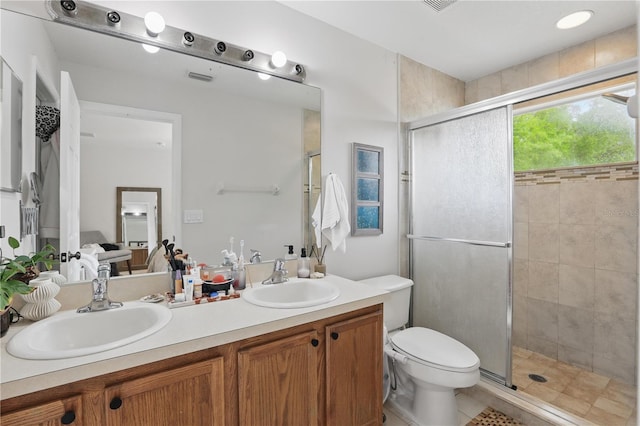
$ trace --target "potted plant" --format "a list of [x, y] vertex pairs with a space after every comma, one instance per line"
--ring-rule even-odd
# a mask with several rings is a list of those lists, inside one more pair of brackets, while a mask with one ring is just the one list
[[2, 327], [2, 334], [5, 333], [9, 323], [9, 308], [15, 294], [27, 294], [35, 289], [27, 284], [32, 279], [39, 275], [38, 264], [43, 263], [47, 269], [51, 268], [54, 262], [53, 257], [56, 249], [48, 243], [43, 249], [32, 255], [16, 255], [15, 251], [20, 247], [19, 241], [13, 237], [9, 237], [8, 242], [13, 251], [13, 258], [3, 257], [0, 261], [0, 311]]

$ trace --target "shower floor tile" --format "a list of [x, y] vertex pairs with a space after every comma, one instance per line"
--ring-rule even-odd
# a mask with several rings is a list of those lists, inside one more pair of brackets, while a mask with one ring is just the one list
[[[624, 426], [635, 424], [637, 419], [637, 414], [635, 407], [637, 395], [635, 387], [611, 378], [587, 371], [528, 350], [513, 346], [513, 360], [512, 383], [517, 386], [518, 390], [599, 425], [614, 426]], [[544, 377], [548, 381], [539, 382], [529, 378], [530, 373]]]

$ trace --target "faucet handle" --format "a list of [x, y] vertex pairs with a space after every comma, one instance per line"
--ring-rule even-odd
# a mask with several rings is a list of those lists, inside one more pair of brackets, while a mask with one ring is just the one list
[[104, 297], [106, 290], [106, 280], [103, 278], [96, 278], [92, 280], [93, 294], [93, 300], [96, 301], [100, 301], [104, 299]]
[[258, 250], [254, 249], [250, 249], [251, 254], [250, 261], [251, 264], [257, 263], [261, 263], [261, 252]]
[[110, 264], [108, 263], [100, 263], [97, 268], [97, 273], [98, 277], [103, 278], [110, 278], [111, 268]]
[[285, 263], [284, 259], [280, 258], [276, 258], [274, 262], [274, 271], [284, 271]]

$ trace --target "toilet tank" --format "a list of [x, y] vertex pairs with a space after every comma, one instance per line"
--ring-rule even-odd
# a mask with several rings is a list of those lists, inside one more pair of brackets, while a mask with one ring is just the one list
[[414, 284], [412, 280], [395, 275], [387, 275], [385, 276], [375, 277], [359, 281], [364, 284], [376, 286], [377, 288], [385, 290], [391, 293], [390, 297], [384, 303], [383, 312], [385, 325], [389, 331], [398, 329], [405, 325], [409, 320], [411, 286]]

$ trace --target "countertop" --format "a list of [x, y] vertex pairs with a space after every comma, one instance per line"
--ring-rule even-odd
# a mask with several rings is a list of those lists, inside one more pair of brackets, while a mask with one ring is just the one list
[[332, 275], [319, 280], [332, 283], [340, 289], [340, 296], [331, 302], [312, 307], [291, 309], [274, 309], [252, 305], [242, 298], [172, 309], [172, 318], [168, 325], [154, 334], [125, 346], [91, 355], [57, 360], [27, 360], [14, 357], [6, 351], [7, 342], [16, 334], [32, 322], [26, 321], [11, 325], [8, 332], [1, 340], [0, 374], [1, 398], [5, 399], [101, 375], [158, 361], [311, 322], [381, 303], [386, 299], [387, 292], [374, 287]]

